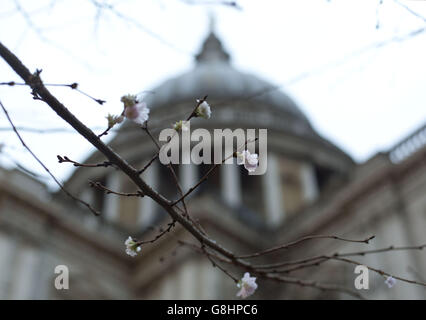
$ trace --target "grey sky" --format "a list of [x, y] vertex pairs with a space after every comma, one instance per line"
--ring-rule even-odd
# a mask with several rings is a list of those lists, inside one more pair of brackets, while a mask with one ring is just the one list
[[[382, 4], [374, 0], [347, 0], [237, 1], [244, 9], [238, 10], [226, 6], [188, 5], [179, 0], [109, 1], [126, 20], [108, 10], [103, 10], [97, 21], [95, 5], [90, 0], [0, 0], [0, 39], [21, 58], [28, 67], [43, 69], [42, 78], [49, 83], [79, 83], [82, 90], [108, 102], [102, 107], [67, 88], [52, 88], [53, 92], [85, 123], [93, 127], [106, 125], [105, 115], [109, 112], [120, 113], [122, 107], [119, 100], [122, 95], [151, 89], [164, 80], [190, 68], [193, 62], [192, 53], [196, 53], [208, 30], [210, 11], [215, 13], [217, 33], [232, 56], [234, 66], [241, 70], [255, 74], [277, 85], [297, 102], [319, 132], [342, 148], [358, 161], [363, 161], [380, 150], [385, 150], [426, 121], [426, 31], [407, 38], [407, 34], [426, 26], [425, 20], [416, 16], [393, 0], [384, 0]], [[90, 145], [77, 135], [68, 133], [38, 134], [23, 132], [23, 136], [33, 150], [59, 178], [63, 179], [73, 170], [72, 166], [57, 163], [57, 153], [80, 161], [91, 150]], [[43, 103], [32, 100], [28, 88], [0, 86], [0, 98], [17, 125], [39, 128], [69, 128]], [[42, 169], [24, 150], [12, 132], [0, 131], [0, 140], [6, 144], [5, 154], [0, 157], [0, 165], [11, 166], [9, 155], [33, 171], [44, 174]], [[426, 1], [399, 1], [421, 15], [426, 16]], [[0, 81], [20, 80], [2, 60], [0, 66]], [[25, 12], [16, 10], [16, 2], [30, 14], [30, 20], [25, 19]], [[8, 127], [5, 117], [0, 115], [0, 127]], [[396, 37], [401, 41], [389, 41]]]

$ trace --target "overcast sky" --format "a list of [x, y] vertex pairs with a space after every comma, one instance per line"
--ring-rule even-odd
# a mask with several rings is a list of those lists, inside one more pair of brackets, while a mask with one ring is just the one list
[[[52, 88], [53, 93], [86, 124], [92, 127], [106, 126], [105, 116], [108, 112], [119, 113], [122, 107], [119, 100], [123, 94], [150, 90], [168, 78], [191, 68], [193, 64], [193, 54], [197, 52], [209, 28], [209, 14], [213, 12], [216, 19], [216, 31], [231, 55], [234, 66], [243, 71], [253, 73], [281, 87], [301, 108], [318, 132], [350, 154], [357, 161], [362, 162], [377, 152], [386, 150], [426, 122], [426, 31], [412, 36], [407, 35], [426, 26], [426, 1], [408, 0], [404, 1], [384, 0], [382, 4], [374, 0], [294, 0], [282, 1], [239, 0], [240, 10], [223, 5], [191, 5], [179, 0], [152, 0], [96, 1], [113, 5], [115, 12], [108, 9], [99, 11], [91, 0], [0, 0], [0, 40], [18, 55], [30, 69], [43, 68], [42, 79], [49, 83], [79, 83], [82, 90], [108, 102], [101, 106], [67, 88]], [[23, 137], [33, 150], [60, 179], [64, 179], [71, 173], [72, 166], [57, 163], [56, 154], [65, 155], [80, 161], [93, 149], [85, 140], [72, 133], [41, 134], [22, 132]], [[0, 98], [17, 125], [35, 128], [70, 128], [48, 106], [31, 98], [28, 88], [0, 86]], [[35, 172], [46, 175], [41, 168], [25, 151], [13, 133], [1, 130], [0, 141], [6, 145], [0, 158], [0, 165], [10, 167], [13, 163], [10, 157]], [[20, 80], [1, 59], [0, 64], [0, 81]], [[9, 125], [1, 112], [0, 127], [6, 129]], [[417, 15], [402, 6], [407, 5]]]

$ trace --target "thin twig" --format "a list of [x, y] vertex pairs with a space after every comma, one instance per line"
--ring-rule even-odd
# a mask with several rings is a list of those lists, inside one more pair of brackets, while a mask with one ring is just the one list
[[174, 44], [165, 39], [147, 27], [141, 24], [140, 21], [133, 18], [124, 14], [116, 9], [112, 4], [95, 0], [91, 0], [92, 4], [98, 9], [96, 10], [107, 9], [118, 18], [131, 24], [151, 37], [157, 40], [169, 48], [173, 49], [177, 52], [187, 55], [195, 56], [191, 53], [178, 47]]
[[156, 235], [154, 239], [143, 241], [138, 241], [136, 242], [139, 247], [141, 245], [153, 243], [163, 236], [168, 233], [174, 228], [176, 224], [176, 220], [171, 221], [173, 222], [168, 223], [168, 227], [164, 230], [160, 230], [160, 233]]
[[[380, 253], [392, 251], [420, 250], [426, 249], [426, 244], [415, 246], [403, 246], [399, 247], [391, 246], [380, 249], [369, 250], [352, 252], [342, 253], [336, 252], [330, 256], [337, 257], [362, 256], [370, 254]], [[280, 262], [276, 263], [254, 265], [253, 267], [257, 269], [264, 269], [277, 268], [291, 265], [300, 264], [320, 259], [326, 258], [326, 255], [318, 255], [313, 257], [296, 260]]]
[[201, 248], [203, 253], [204, 253], [211, 263], [214, 269], [214, 267], [216, 267], [220, 270], [226, 275], [232, 279], [235, 283], [238, 283], [239, 280], [235, 277], [226, 269], [219, 264], [214, 261], [214, 260], [207, 251], [204, 245], [202, 245]]
[[[101, 105], [102, 105], [107, 102], [104, 100], [95, 98], [87, 93], [83, 91], [78, 88], [78, 83], [64, 84], [52, 84], [46, 83], [43, 85], [47, 86], [60, 87], [68, 87], [82, 94]], [[25, 86], [29, 85], [25, 83], [21, 83], [13, 81], [8, 81], [10, 82], [0, 82], [0, 85], [4, 85], [13, 86], [17, 85], [18, 86]]]
[[63, 156], [57, 155], [58, 161], [60, 163], [71, 163], [76, 167], [91, 167], [89, 168], [98, 167], [106, 167], [113, 166], [113, 164], [112, 163], [108, 161], [104, 161], [103, 163], [93, 164], [83, 164], [70, 159], [66, 156]]
[[333, 284], [323, 283], [318, 281], [312, 280], [307, 280], [289, 277], [280, 276], [275, 274], [265, 274], [265, 278], [288, 284], [293, 284], [298, 285], [304, 287], [309, 287], [317, 289], [323, 291], [333, 291], [342, 292], [362, 300], [365, 300], [365, 297], [358, 292], [354, 290], [341, 286]]
[[223, 267], [216, 263], [217, 262], [212, 259], [216, 259], [218, 260], [229, 264], [232, 263], [232, 260], [227, 259], [218, 255], [207, 250], [205, 246], [201, 245], [200, 247], [194, 244], [186, 242], [182, 240], [178, 240], [178, 244], [181, 245], [187, 246], [193, 250], [201, 254], [203, 254], [209, 259], [213, 266], [213, 267], [217, 267], [235, 282], [237, 283], [238, 279], [233, 276], [230, 272]]
[[257, 257], [274, 252], [284, 249], [287, 249], [302, 242], [313, 239], [333, 239], [348, 242], [360, 243], [364, 243], [368, 244], [370, 240], [374, 239], [375, 237], [376, 236], [371, 236], [366, 239], [362, 240], [347, 239], [343, 238], [333, 235], [314, 235], [310, 236], [307, 236], [299, 239], [292, 242], [281, 245], [274, 247], [268, 249], [263, 251], [251, 254], [238, 256], [239, 259], [245, 259], [250, 258]]
[[107, 129], [105, 129], [102, 133], [98, 135], [98, 138], [102, 138], [101, 137], [108, 134], [109, 132], [113, 127], [114, 126], [108, 126]]
[[121, 196], [130, 197], [144, 197], [144, 196], [143, 192], [139, 190], [138, 192], [132, 193], [126, 193], [114, 191], [101, 184], [100, 182], [96, 182], [89, 180], [89, 186], [92, 187], [96, 188], [103, 191], [107, 194], [113, 194]]
[[416, 17], [420, 19], [424, 22], [426, 22], [426, 18], [413, 10], [406, 5], [397, 0], [394, 0], [395, 3], [402, 7], [410, 13]]

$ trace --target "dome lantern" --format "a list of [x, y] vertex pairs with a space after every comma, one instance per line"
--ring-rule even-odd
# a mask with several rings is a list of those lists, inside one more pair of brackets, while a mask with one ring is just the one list
[[195, 56], [197, 63], [203, 63], [220, 62], [229, 63], [230, 55], [225, 51], [221, 42], [211, 29], [210, 33], [203, 43], [201, 51]]

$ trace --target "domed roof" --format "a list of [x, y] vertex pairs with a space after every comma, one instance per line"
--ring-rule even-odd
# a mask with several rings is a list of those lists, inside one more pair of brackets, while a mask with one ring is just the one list
[[212, 30], [203, 44], [201, 51], [195, 56], [196, 63], [195, 67], [190, 71], [168, 80], [153, 90], [154, 94], [147, 96], [146, 100], [149, 106], [153, 108], [169, 105], [171, 101], [177, 102], [188, 101], [194, 101], [194, 98], [204, 96], [208, 93], [209, 99], [218, 100], [251, 100], [259, 102], [263, 104], [277, 108], [281, 111], [289, 114], [310, 127], [308, 120], [293, 101], [276, 86], [265, 81], [253, 75], [241, 72], [232, 67], [230, 63], [230, 56], [224, 49], [220, 41]]
[[[290, 137], [298, 140], [298, 146], [289, 147], [297, 149], [296, 154], [303, 148], [312, 157], [329, 158], [328, 163], [337, 159], [344, 171], [354, 163], [348, 155], [333, 144], [319, 135], [311, 125], [308, 119], [291, 98], [281, 91], [279, 87], [265, 81], [256, 76], [242, 72], [234, 68], [230, 62], [231, 58], [214, 32], [211, 26], [211, 30], [204, 42], [200, 51], [195, 57], [195, 66], [189, 71], [165, 81], [153, 90], [153, 94], [147, 95], [145, 100], [153, 112], [161, 111], [162, 115], [157, 118], [168, 117], [172, 114], [179, 113], [178, 106], [185, 105], [186, 114], [193, 108], [195, 99], [208, 95], [208, 100], [214, 108], [214, 115], [210, 121], [202, 124], [204, 128], [234, 127], [247, 128], [261, 127], [281, 133], [281, 140], [285, 140], [289, 143]], [[327, 155], [319, 156], [320, 152], [313, 151], [313, 144], [320, 147]]]

